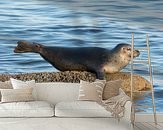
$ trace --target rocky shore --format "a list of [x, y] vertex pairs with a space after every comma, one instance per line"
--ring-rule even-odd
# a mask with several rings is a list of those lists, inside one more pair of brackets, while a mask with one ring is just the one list
[[[90, 81], [91, 82], [95, 80], [96, 78], [95, 74], [87, 72], [71, 71], [66, 71], [64, 72], [42, 72], [34, 73], [16, 74], [0, 74], [0, 81], [8, 81], [11, 77], [17, 79], [25, 81], [34, 79], [37, 82], [78, 82], [79, 84], [80, 80]], [[106, 74], [105, 76], [107, 81], [115, 80], [120, 79], [122, 79], [122, 89], [128, 92], [130, 91], [130, 87], [131, 81], [130, 83], [131, 77], [130, 73], [124, 72], [117, 72], [119, 73], [111, 74]], [[140, 91], [145, 90], [147, 90], [151, 88], [151, 86], [149, 82], [146, 79], [139, 75], [134, 75], [134, 90]]]
[[96, 79], [95, 74], [94, 74], [87, 72], [71, 71], [66, 71], [62, 72], [43, 72], [31, 73], [15, 74], [1, 74], [0, 77], [0, 81], [6, 81], [10, 79], [11, 77], [17, 79], [24, 81], [31, 80], [33, 79], [34, 80], [37, 82], [70, 82], [79, 83], [81, 79], [82, 80], [89, 81], [91, 82], [95, 80]]

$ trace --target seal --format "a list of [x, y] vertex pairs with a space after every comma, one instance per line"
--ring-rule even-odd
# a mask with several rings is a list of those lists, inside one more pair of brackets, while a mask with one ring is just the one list
[[[51, 64], [57, 69], [61, 71], [86, 71], [95, 73], [98, 79], [104, 79], [104, 74], [107, 73], [114, 73], [118, 72], [126, 66], [127, 66], [131, 59], [131, 45], [123, 43], [117, 45], [112, 49], [111, 50], [103, 48], [97, 47], [60, 47], [44, 46], [38, 43], [32, 43], [25, 41], [18, 41], [17, 43], [17, 47], [15, 47], [14, 52], [17, 53], [23, 53], [30, 52], [39, 53], [45, 60]], [[138, 50], [134, 50], [133, 52], [133, 56], [134, 58], [138, 56], [139, 56], [140, 52]]]

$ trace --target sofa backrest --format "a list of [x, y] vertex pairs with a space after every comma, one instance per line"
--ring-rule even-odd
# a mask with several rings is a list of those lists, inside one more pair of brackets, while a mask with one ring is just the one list
[[80, 84], [78, 83], [72, 83], [56, 82], [48, 82], [46, 83], [36, 83], [37, 100], [42, 100], [47, 101], [55, 105], [57, 103], [63, 101], [73, 101], [78, 99], [79, 89]]

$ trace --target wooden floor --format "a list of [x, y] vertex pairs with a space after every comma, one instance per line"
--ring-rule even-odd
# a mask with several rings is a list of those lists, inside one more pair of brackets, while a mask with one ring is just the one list
[[136, 121], [135, 126], [133, 130], [163, 130], [163, 121], [162, 123], [158, 123], [156, 126], [154, 123], [150, 122], [143, 122], [139, 123], [141, 122], [137, 122]]

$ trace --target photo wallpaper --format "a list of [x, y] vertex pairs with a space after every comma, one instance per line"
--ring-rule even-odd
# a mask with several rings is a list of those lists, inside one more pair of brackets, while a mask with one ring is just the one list
[[[131, 44], [132, 38], [132, 33], [134, 33], [135, 48], [146, 47], [146, 34], [148, 34], [149, 38], [151, 53], [151, 59], [153, 70], [153, 76], [155, 95], [156, 108], [158, 113], [163, 113], [163, 46], [163, 7], [163, 1], [159, 0], [119, 0], [46, 0], [28, 0], [24, 1], [16, 0], [5, 0], [0, 2], [0, 70], [0, 74], [15, 74], [39, 72], [57, 72], [59, 71], [42, 58], [39, 54], [33, 53], [15, 53], [14, 50], [17, 45], [17, 42], [23, 40], [30, 42], [35, 42], [45, 46], [62, 47], [100, 47], [108, 49], [111, 49], [120, 43], [126, 43]], [[148, 74], [148, 67], [139, 64], [135, 69], [135, 73], [139, 74], [146, 78]], [[151, 103], [151, 93], [146, 93], [135, 101], [141, 104], [147, 103]], [[147, 58], [147, 54], [143, 52], [138, 56], [141, 59]], [[130, 72], [130, 65], [121, 70], [125, 72]], [[143, 112], [152, 112], [151, 108], [147, 109], [144, 109]]]

